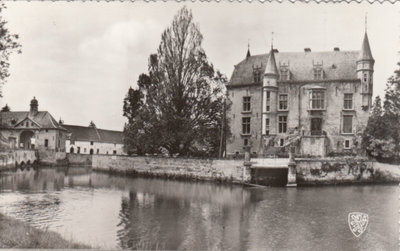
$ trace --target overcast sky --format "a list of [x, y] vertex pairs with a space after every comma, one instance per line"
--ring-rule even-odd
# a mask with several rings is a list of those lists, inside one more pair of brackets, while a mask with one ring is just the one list
[[[122, 115], [123, 99], [129, 87], [135, 85], [139, 74], [146, 71], [149, 54], [156, 52], [162, 31], [170, 24], [174, 15], [184, 4], [173, 2], [164, 3], [126, 2], [6, 2], [8, 7], [4, 12], [4, 17], [12, 33], [19, 34], [23, 53], [12, 55], [10, 71], [11, 75], [3, 89], [2, 107], [7, 103], [13, 111], [28, 110], [30, 101], [35, 95], [39, 102], [39, 110], [47, 110], [57, 119], [62, 118], [65, 123], [87, 126], [92, 119], [99, 128], [122, 130], [125, 119]], [[360, 50], [365, 27], [364, 15], [368, 12], [368, 31], [372, 52], [375, 59], [374, 95], [383, 95], [386, 81], [392, 73], [399, 58], [400, 44], [400, 5], [384, 4], [352, 4], [258, 3], [199, 3], [184, 3], [191, 9], [204, 37], [203, 47], [214, 66], [230, 78], [234, 66], [245, 57], [249, 40], [252, 54], [267, 53], [271, 42], [271, 32], [274, 32], [274, 46], [281, 51], [301, 51], [308, 46], [314, 51], [332, 50], [335, 46], [345, 50]]]

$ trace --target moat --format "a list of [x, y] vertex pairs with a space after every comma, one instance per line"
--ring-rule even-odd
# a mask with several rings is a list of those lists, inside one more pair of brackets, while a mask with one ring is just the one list
[[[398, 227], [400, 203], [398, 199], [399, 187], [395, 185], [343, 186], [291, 188], [248, 188], [236, 185], [222, 185], [209, 182], [187, 182], [157, 179], [127, 178], [93, 172], [86, 168], [60, 168], [58, 169], [21, 170], [0, 173], [0, 213], [19, 219], [38, 228], [53, 230], [61, 234], [65, 238], [81, 242], [96, 248], [152, 249], [255, 250], [283, 249], [310, 250], [398, 250]], [[366, 212], [369, 216], [368, 228], [361, 237], [355, 238], [348, 228], [347, 215], [351, 212]]]

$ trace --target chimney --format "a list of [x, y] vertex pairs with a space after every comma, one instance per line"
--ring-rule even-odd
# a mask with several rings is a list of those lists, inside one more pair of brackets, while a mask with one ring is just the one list
[[38, 102], [34, 96], [30, 103], [30, 111], [29, 115], [31, 116], [35, 116], [38, 112]]
[[304, 52], [311, 52], [311, 49], [309, 48], [304, 48]]
[[334, 51], [340, 51], [340, 48], [338, 47], [334, 47]]

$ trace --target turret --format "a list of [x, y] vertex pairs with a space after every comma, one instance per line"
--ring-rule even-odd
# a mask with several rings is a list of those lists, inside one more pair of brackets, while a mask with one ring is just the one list
[[30, 111], [29, 115], [31, 116], [35, 116], [38, 112], [38, 102], [34, 96], [30, 103]]
[[[275, 51], [271, 45], [271, 48], [266, 66], [264, 73], [264, 79], [269, 80], [269, 79], [273, 79], [277, 80], [279, 76], [279, 74], [276, 63], [275, 56]], [[265, 85], [267, 83], [264, 83], [264, 87]], [[276, 86], [276, 82], [275, 80], [275, 84]]]
[[361, 94], [363, 95], [362, 102], [362, 106], [365, 108], [370, 108], [372, 101], [373, 79], [374, 65], [375, 61], [372, 55], [371, 51], [368, 36], [366, 31], [365, 33], [361, 50], [358, 57], [357, 64], [357, 76], [361, 81]]
[[262, 125], [263, 135], [272, 135], [276, 134], [276, 128], [272, 125], [276, 125], [277, 100], [277, 93], [278, 89], [277, 82], [279, 75], [278, 69], [276, 63], [275, 56], [275, 52], [272, 46], [271, 47], [264, 72], [263, 85], [263, 94], [262, 103], [263, 101], [262, 108], [263, 113], [262, 120]]

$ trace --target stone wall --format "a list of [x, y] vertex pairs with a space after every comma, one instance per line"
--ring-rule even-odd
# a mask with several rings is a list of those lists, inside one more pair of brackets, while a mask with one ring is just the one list
[[201, 159], [175, 158], [141, 157], [116, 156], [100, 155], [92, 155], [92, 166], [94, 170], [127, 175], [134, 175], [154, 177], [162, 177], [180, 179], [209, 180], [212, 181], [223, 181], [237, 183], [246, 183], [250, 181], [250, 170], [245, 169], [243, 165], [243, 160], [223, 160]]
[[66, 165], [68, 164], [65, 152], [60, 152], [49, 150], [38, 150], [39, 158], [39, 163], [42, 165]]
[[339, 158], [307, 159], [296, 159], [297, 183], [299, 185], [311, 185], [334, 184], [374, 183], [387, 182], [400, 182], [400, 165], [392, 165], [384, 164], [369, 160], [365, 158], [347, 157], [348, 158], [341, 157]]
[[91, 166], [92, 162], [92, 155], [81, 154], [77, 154], [67, 153], [68, 164], [72, 166]]
[[11, 150], [13, 151], [1, 152], [0, 153], [0, 171], [5, 170], [16, 167], [16, 165], [27, 164], [29, 165], [34, 163], [37, 159], [36, 155], [34, 150]]
[[326, 142], [327, 138], [323, 136], [303, 136], [300, 142], [300, 146], [298, 150], [300, 155], [303, 156], [320, 156], [318, 157], [326, 156]]

